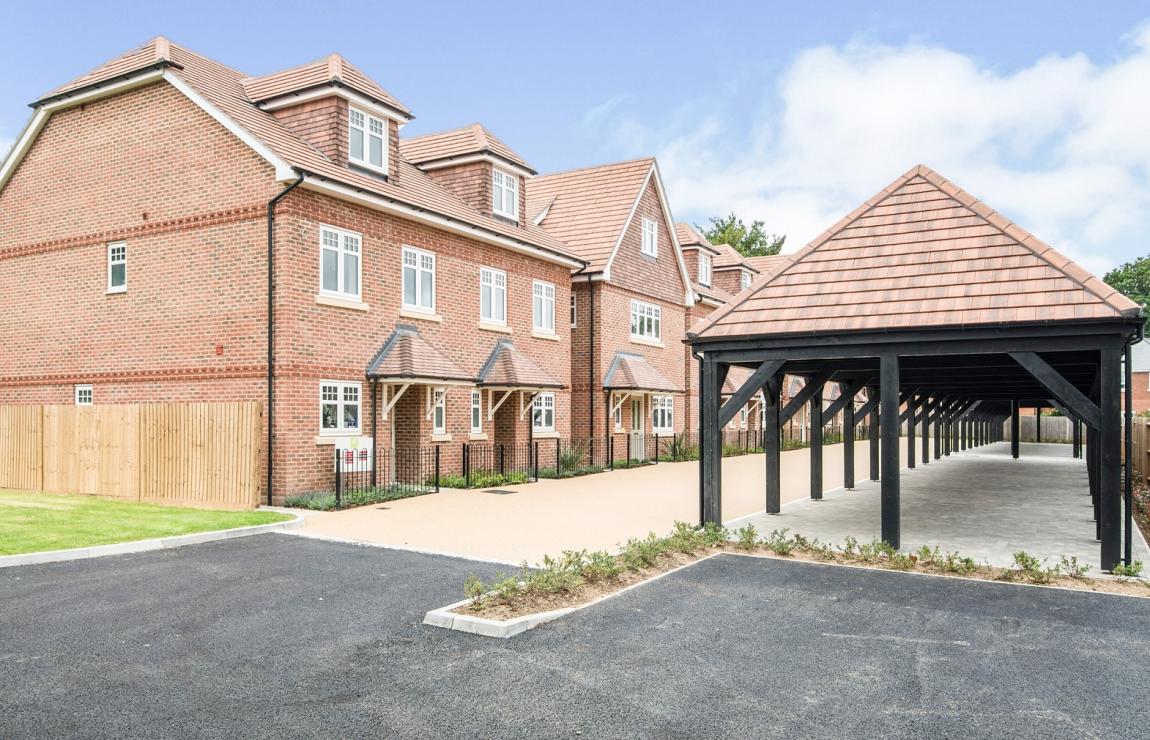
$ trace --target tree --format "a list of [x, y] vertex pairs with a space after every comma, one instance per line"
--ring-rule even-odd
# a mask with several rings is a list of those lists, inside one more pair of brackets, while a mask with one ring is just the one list
[[1150, 257], [1142, 257], [1108, 272], [1102, 280], [1145, 308], [1150, 302]]
[[697, 227], [712, 244], [728, 244], [744, 256], [768, 256], [780, 254], [786, 235], [766, 234], [764, 221], [754, 220], [749, 229], [732, 211], [727, 217], [710, 217], [711, 227], [706, 229]]

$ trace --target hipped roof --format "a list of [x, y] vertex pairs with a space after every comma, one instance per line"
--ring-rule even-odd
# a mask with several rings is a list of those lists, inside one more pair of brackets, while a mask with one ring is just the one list
[[468, 126], [447, 131], [400, 139], [399, 143], [401, 154], [409, 161], [417, 165], [441, 162], [464, 156], [486, 154], [519, 166], [534, 174], [535, 170], [515, 151], [481, 124], [475, 123]]
[[514, 388], [562, 388], [563, 384], [556, 379], [523, 352], [515, 347], [511, 341], [505, 339], [498, 342], [479, 374], [478, 385], [484, 386]]
[[615, 356], [608, 370], [603, 386], [607, 389], [614, 390], [683, 392], [683, 388], [668, 379], [641, 355], [619, 351]]
[[475, 379], [451, 360], [442, 352], [420, 335], [413, 325], [398, 325], [368, 365], [366, 376], [382, 380], [437, 380], [471, 382]]

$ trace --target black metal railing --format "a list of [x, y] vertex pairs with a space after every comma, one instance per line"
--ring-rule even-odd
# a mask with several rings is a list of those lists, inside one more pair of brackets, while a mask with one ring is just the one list
[[334, 487], [335, 509], [426, 493], [438, 492], [441, 475], [441, 450], [439, 446], [376, 448], [373, 456], [368, 450], [339, 449], [335, 451], [335, 476]]

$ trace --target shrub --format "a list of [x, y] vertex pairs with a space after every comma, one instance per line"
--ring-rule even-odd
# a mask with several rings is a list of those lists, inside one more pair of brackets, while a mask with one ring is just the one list
[[668, 545], [666, 540], [657, 537], [651, 533], [644, 539], [632, 538], [626, 542], [620, 556], [622, 563], [628, 569], [634, 571], [654, 565], [660, 555], [666, 552]]
[[1079, 563], [1075, 555], [1069, 559], [1064, 555], [1062, 555], [1057, 570], [1069, 577], [1078, 580], [1084, 579], [1087, 572], [1091, 569], [1089, 565]]
[[729, 532], [724, 526], [711, 522], [707, 522], [704, 526], [702, 532], [705, 545], [709, 547], [716, 547], [721, 545], [728, 541], [729, 537]]
[[977, 569], [977, 565], [973, 559], [968, 557], [963, 557], [956, 553], [947, 552], [943, 559], [941, 566], [944, 571], [959, 574], [967, 574], [972, 573]]
[[390, 485], [352, 489], [341, 493], [340, 507], [336, 505], [335, 492], [313, 492], [300, 494], [286, 498], [283, 504], [287, 507], [324, 511], [334, 510], [338, 508], [351, 508], [401, 499], [430, 493], [432, 490], [423, 490], [418, 487], [405, 484], [394, 484]]
[[704, 531], [688, 523], [676, 521], [673, 532], [668, 538], [669, 549], [675, 551], [686, 554], [692, 554], [707, 545]]
[[856, 556], [858, 548], [858, 543], [856, 538], [852, 536], [847, 536], [842, 547], [842, 551], [847, 557], [852, 559]]
[[1117, 576], [1122, 580], [1139, 577], [1143, 569], [1143, 563], [1140, 561], [1134, 561], [1129, 565], [1121, 563], [1114, 566], [1111, 571], [1113, 575]]
[[788, 529], [785, 528], [780, 530], [775, 530], [763, 541], [768, 550], [780, 556], [788, 556], [792, 554], [795, 549], [795, 541], [787, 535]]
[[759, 537], [757, 529], [752, 524], [749, 524], [737, 530], [737, 544], [741, 549], [748, 550], [752, 550], [756, 548], [759, 541]]
[[939, 550], [937, 546], [932, 550], [929, 546], [923, 545], [916, 554], [919, 562], [926, 566], [933, 566], [938, 564], [939, 560]]
[[1059, 574], [1059, 568], [1045, 568], [1045, 560], [1040, 561], [1038, 558], [1023, 551], [1018, 551], [1013, 554], [1014, 569], [1006, 572], [1004, 576], [1009, 579], [1021, 577], [1035, 584], [1048, 584]]
[[470, 573], [464, 583], [464, 591], [466, 596], [471, 599], [472, 603], [471, 605], [473, 609], [479, 608], [481, 600], [487, 590], [487, 588], [481, 579], [478, 578], [474, 573]]
[[582, 573], [586, 560], [585, 551], [564, 551], [558, 560], [544, 555], [542, 567], [529, 573], [524, 565], [524, 589], [529, 592], [543, 594], [551, 594], [573, 590], [583, 583]]
[[589, 554], [580, 574], [587, 582], [595, 582], [616, 578], [623, 570], [615, 557], [604, 551], [596, 551]]

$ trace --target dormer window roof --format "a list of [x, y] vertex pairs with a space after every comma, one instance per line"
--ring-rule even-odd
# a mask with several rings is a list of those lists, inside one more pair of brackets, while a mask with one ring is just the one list
[[522, 176], [532, 176], [537, 173], [522, 157], [482, 125], [476, 123], [461, 128], [400, 140], [400, 151], [404, 158], [421, 169], [428, 170], [454, 166], [476, 161], [486, 161], [503, 170]]
[[383, 118], [393, 118], [404, 123], [413, 119], [413, 114], [399, 101], [339, 54], [332, 54], [320, 60], [261, 77], [249, 77], [242, 80], [243, 89], [251, 101], [267, 111], [335, 94], [345, 98], [352, 104]]

